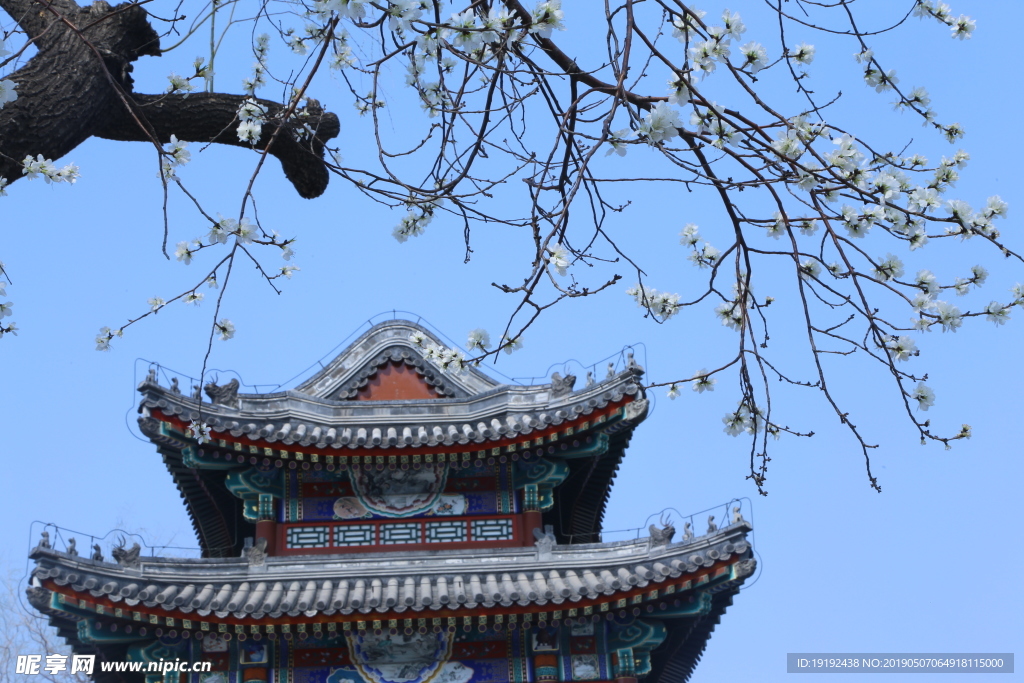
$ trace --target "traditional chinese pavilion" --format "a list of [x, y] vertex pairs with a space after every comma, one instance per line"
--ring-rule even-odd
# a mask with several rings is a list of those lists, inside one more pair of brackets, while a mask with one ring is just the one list
[[[549, 384], [525, 386], [498, 383], [476, 369], [445, 373], [425, 357], [424, 348], [440, 341], [411, 321], [389, 321], [373, 327], [313, 377], [293, 390], [267, 394], [239, 394], [237, 381], [205, 387], [209, 402], [158, 383], [155, 371], [141, 384], [140, 427], [156, 446], [186, 504], [204, 554], [201, 559], [144, 557], [137, 546], [115, 548], [111, 559], [57, 550], [46, 540], [31, 553], [36, 565], [29, 597], [78, 653], [96, 654], [99, 661], [210, 661], [212, 672], [182, 674], [96, 673], [97, 681], [340, 683], [538, 683], [558, 681], [683, 682], [692, 674], [714, 627], [755, 565], [746, 536], [751, 528], [736, 508], [731, 520], [696, 537], [688, 527], [678, 540], [671, 525], [651, 526], [650, 537], [601, 543], [601, 525], [608, 494], [634, 429], [648, 414], [639, 366], [630, 358], [623, 369], [577, 389], [574, 378], [554, 374]], [[206, 423], [211, 431], [208, 442], [189, 437], [192, 423]]]

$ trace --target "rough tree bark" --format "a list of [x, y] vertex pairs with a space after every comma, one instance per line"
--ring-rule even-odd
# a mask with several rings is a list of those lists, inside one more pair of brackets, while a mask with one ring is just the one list
[[[58, 160], [91, 136], [124, 141], [139, 141], [166, 144], [172, 134], [182, 140], [250, 147], [249, 143], [239, 141], [235, 132], [236, 112], [245, 96], [200, 92], [192, 95], [148, 95], [133, 93], [132, 63], [141, 56], [160, 56], [159, 38], [142, 6], [130, 2], [112, 7], [102, 0], [82, 8], [72, 0], [0, 0], [0, 7], [17, 22], [39, 51], [21, 68], [8, 77], [18, 84], [18, 99], [0, 109], [0, 175], [12, 183], [22, 176], [22, 160], [30, 154]], [[289, 120], [268, 151], [280, 160], [285, 174], [302, 197], [313, 198], [323, 194], [330, 175], [323, 161], [324, 144], [341, 132], [337, 115], [325, 111], [313, 100]], [[279, 122], [286, 108], [278, 103], [260, 100], [270, 122]], [[265, 125], [263, 140], [269, 141], [273, 128]]]

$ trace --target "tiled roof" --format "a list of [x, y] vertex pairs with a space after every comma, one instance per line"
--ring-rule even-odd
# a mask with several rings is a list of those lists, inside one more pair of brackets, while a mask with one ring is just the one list
[[[640, 398], [643, 394], [638, 380], [643, 370], [634, 364], [618, 373], [575, 391], [560, 383], [526, 386], [498, 384], [472, 367], [461, 373], [443, 373], [422, 355], [422, 350], [409, 340], [410, 331], [429, 332], [407, 321], [391, 321], [374, 327], [321, 371], [296, 389], [268, 394], [234, 394], [211, 404], [158, 385], [154, 374], [140, 384], [142, 420], [152, 415], [177, 418], [183, 421], [204, 420], [220, 438], [243, 438], [251, 441], [325, 449], [432, 447], [507, 441], [571, 421], [629, 397]], [[380, 365], [394, 358], [413, 364], [449, 398], [393, 401], [352, 401], [341, 398], [357, 391]]]
[[606, 601], [674, 580], [693, 579], [695, 587], [711, 566], [737, 565], [731, 580], [742, 580], [754, 570], [745, 535], [751, 527], [744, 520], [702, 537], [651, 549], [649, 539], [613, 543], [556, 546], [547, 553], [541, 547], [434, 552], [422, 551], [391, 555], [268, 557], [255, 566], [246, 559], [188, 559], [142, 558], [135, 568], [37, 548], [31, 555], [37, 563], [32, 580], [70, 597], [104, 599], [130, 610], [157, 610], [198, 621], [212, 614], [219, 620], [231, 616], [240, 619], [288, 616], [349, 615], [379, 619], [382, 613], [444, 612], [469, 615], [491, 608], [555, 609], [584, 601]]

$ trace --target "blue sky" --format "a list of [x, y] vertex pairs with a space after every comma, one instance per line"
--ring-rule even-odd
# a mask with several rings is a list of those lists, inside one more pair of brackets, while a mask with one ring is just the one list
[[[749, 443], [723, 434], [721, 416], [735, 407], [737, 394], [724, 378], [713, 393], [689, 392], [672, 402], [656, 389], [653, 415], [638, 429], [613, 491], [605, 525], [610, 530], [636, 528], [667, 507], [686, 515], [741, 497], [751, 498], [759, 572], [718, 625], [693, 681], [783, 680], [786, 652], [1012, 652], [1024, 631], [1024, 597], [1014, 571], [1021, 564], [1019, 484], [1024, 479], [1018, 418], [1023, 313], [1000, 329], [978, 319], [954, 334], [920, 334], [921, 360], [939, 397], [928, 417], [946, 434], [969, 422], [975, 435], [946, 452], [940, 445], [920, 446], [882, 375], [855, 358], [832, 363], [834, 385], [869, 442], [881, 444], [871, 456], [884, 493], [869, 489], [857, 445], [812, 391], [779, 388], [781, 422], [817, 434], [811, 439], [784, 438], [774, 444], [766, 499], [745, 478]], [[153, 153], [145, 145], [91, 140], [68, 156], [83, 169], [75, 187], [19, 181], [0, 202], [0, 256], [10, 271], [19, 336], [0, 340], [2, 434], [0, 452], [6, 465], [0, 552], [6, 565], [19, 570], [44, 521], [100, 536], [117, 527], [141, 533], [153, 544], [196, 545], [183, 506], [154, 448], [136, 437], [134, 391], [150, 360], [192, 376], [201, 368], [213, 301], [193, 310], [178, 303], [132, 329], [108, 354], [94, 351], [92, 340], [101, 325], [115, 326], [144, 310], [147, 297], [174, 295], [199, 276], [196, 270], [161, 256], [161, 191]], [[489, 283], [517, 281], [530, 256], [508, 229], [475, 230], [474, 258], [464, 265], [461, 224], [438, 217], [424, 236], [399, 245], [390, 235], [401, 214], [370, 203], [338, 181], [319, 200], [299, 200], [273, 161], [257, 182], [261, 220], [286, 236], [296, 236], [298, 273], [277, 296], [247, 268], [237, 269], [223, 307], [239, 329], [235, 340], [215, 342], [210, 367], [236, 371], [247, 384], [275, 385], [301, 373], [376, 315], [394, 309], [414, 312], [459, 343], [477, 326], [498, 335], [514, 303]], [[954, 43], [936, 23], [910, 22], [903, 33], [877, 41], [906, 83], [927, 85], [943, 120], [963, 122], [972, 159], [954, 193], [977, 205], [994, 193], [1010, 202], [1010, 218], [1001, 226], [1009, 244], [1024, 250], [1020, 236], [1022, 137], [1015, 129], [1022, 96], [1013, 49], [1024, 11], [1020, 3], [990, 0], [953, 6], [979, 21], [973, 40]], [[709, 307], [655, 326], [624, 293], [629, 277], [615, 291], [552, 310], [527, 333], [522, 351], [501, 358], [497, 369], [510, 377], [545, 377], [565, 363], [579, 374], [631, 344], [653, 380], [685, 377], [714, 364], [735, 334], [718, 325]], [[661, 278], [654, 287], [683, 290], [692, 280], [676, 235], [682, 222], [714, 223], [714, 211], [691, 197], [629, 189], [633, 206], [616, 229]], [[854, 121], [861, 136], [895, 141], [925, 134], [858, 82], [845, 45], [830, 55], [821, 41], [814, 85], [848, 92], [838, 115]], [[255, 159], [243, 149], [194, 149], [194, 162], [181, 172], [215, 211], [233, 212]], [[978, 260], [992, 271], [981, 305], [1024, 280], [1024, 269], [972, 245], [926, 255], [941, 278], [950, 279]], [[325, 83], [316, 95], [342, 118], [346, 161], [368, 153], [349, 97]], [[193, 52], [139, 61], [136, 74], [139, 91], [161, 90], [168, 71], [186, 72]], [[205, 233], [199, 217], [176, 199], [171, 204], [171, 242]], [[223, 64], [217, 86], [230, 89], [248, 66]], [[393, 111], [391, 124], [400, 129], [406, 112]], [[629, 164], [643, 164], [642, 151], [630, 151]], [[788, 344], [783, 318], [777, 343]]]

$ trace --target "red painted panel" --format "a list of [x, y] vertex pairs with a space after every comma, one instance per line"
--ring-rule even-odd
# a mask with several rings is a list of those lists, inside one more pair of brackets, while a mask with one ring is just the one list
[[403, 363], [390, 361], [378, 370], [352, 400], [375, 401], [426, 399], [444, 398], [439, 393], [411, 368]]
[[346, 648], [312, 648], [310, 649], [294, 649], [293, 654], [295, 667], [341, 666], [351, 666], [352, 664]]

